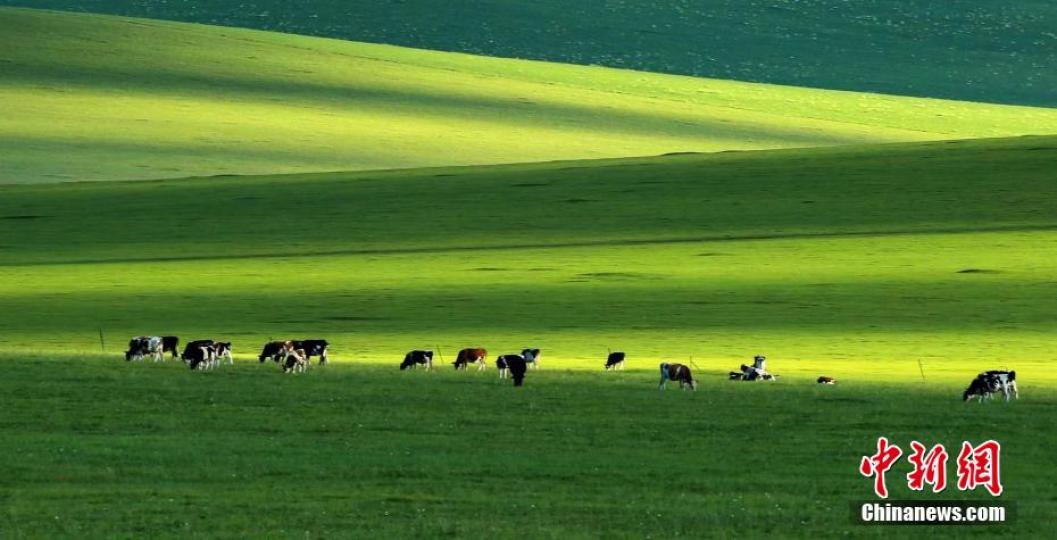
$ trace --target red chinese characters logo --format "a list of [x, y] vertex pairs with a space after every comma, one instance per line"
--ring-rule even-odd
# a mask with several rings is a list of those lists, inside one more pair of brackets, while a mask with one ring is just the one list
[[908, 487], [915, 491], [922, 491], [925, 484], [931, 484], [933, 493], [943, 492], [947, 485], [946, 468], [948, 455], [943, 445], [936, 444], [926, 453], [926, 446], [918, 441], [911, 441], [911, 447], [913, 451], [908, 460], [914, 465], [914, 470], [907, 475]]
[[1000, 444], [993, 440], [989, 440], [975, 447], [968, 442], [963, 442], [962, 448], [957, 459], [958, 475], [958, 489], [963, 490], [972, 490], [981, 485], [994, 496], [999, 496], [1003, 491], [1000, 476]]
[[[963, 491], [973, 491], [979, 486], [985, 488], [992, 496], [999, 496], [1003, 491], [1000, 474], [1000, 444], [992, 439], [977, 446], [965, 441], [957, 458], [957, 488]], [[907, 458], [914, 469], [906, 475], [908, 488], [913, 491], [923, 491], [929, 484], [933, 493], [940, 493], [947, 488], [947, 464], [949, 456], [943, 444], [936, 444], [930, 448], [918, 441], [911, 441], [912, 452]], [[874, 493], [881, 498], [887, 498], [889, 493], [884, 476], [903, 455], [903, 450], [898, 446], [890, 443], [886, 437], [880, 437], [877, 442], [877, 452], [870, 456], [863, 456], [858, 470], [863, 476], [874, 479]]]
[[885, 480], [885, 474], [899, 458], [903, 452], [898, 446], [890, 445], [888, 441], [885, 437], [879, 437], [877, 444], [877, 453], [872, 456], [864, 456], [861, 461], [859, 470], [862, 475], [867, 477], [874, 476], [874, 490], [878, 497], [884, 498], [888, 498], [888, 492]]

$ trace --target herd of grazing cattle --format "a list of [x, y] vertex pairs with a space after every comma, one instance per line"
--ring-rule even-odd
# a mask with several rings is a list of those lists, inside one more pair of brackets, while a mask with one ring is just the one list
[[[271, 341], [265, 344], [258, 358], [261, 364], [270, 359], [280, 365], [284, 373], [297, 373], [307, 371], [313, 356], [319, 357], [319, 365], [327, 365], [329, 342], [324, 339]], [[992, 370], [977, 374], [963, 394], [963, 401], [977, 399], [981, 402], [991, 399], [994, 394], [1002, 393], [1006, 401], [1019, 398], [1015, 370]], [[192, 370], [207, 370], [216, 368], [224, 358], [233, 365], [232, 343], [205, 339], [188, 342], [179, 356]], [[152, 359], [156, 362], [165, 361], [167, 353], [176, 360], [179, 341], [177, 336], [139, 336], [131, 339], [125, 355], [125, 361]], [[495, 364], [501, 378], [511, 377], [515, 386], [522, 386], [529, 367], [536, 369], [540, 366], [541, 350], [536, 348], [525, 348], [518, 354], [504, 354], [497, 356]], [[681, 389], [697, 390], [697, 382], [688, 366], [678, 363], [660, 363], [660, 378], [659, 389], [665, 389], [668, 381], [677, 381]], [[766, 371], [766, 356], [756, 355], [752, 366], [742, 364], [740, 370], [729, 372], [729, 380], [746, 381], [775, 381], [778, 377]], [[487, 369], [487, 350], [483, 348], [465, 348], [460, 350], [453, 364], [456, 370], [466, 370], [473, 363], [479, 372]], [[432, 370], [434, 353], [430, 350], [412, 350], [406, 354], [399, 366], [400, 370], [421, 368]], [[626, 356], [624, 352], [609, 352], [604, 365], [604, 370], [623, 370]], [[834, 378], [822, 375], [815, 382], [825, 385], [837, 384]]]

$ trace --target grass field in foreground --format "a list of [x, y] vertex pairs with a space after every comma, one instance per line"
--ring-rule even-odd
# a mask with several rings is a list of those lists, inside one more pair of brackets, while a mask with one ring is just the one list
[[534, 165], [323, 175], [35, 186], [0, 188], [0, 301], [1, 345], [67, 353], [98, 352], [101, 328], [109, 355], [118, 355], [131, 335], [156, 334], [233, 339], [239, 355], [251, 358], [268, 338], [324, 337], [332, 341], [338, 361], [394, 363], [412, 348], [438, 348], [448, 361], [459, 347], [484, 346], [494, 354], [533, 346], [544, 349], [547, 366], [596, 369], [608, 348], [626, 350], [633, 368], [689, 358], [718, 375], [758, 353], [769, 354], [775, 373], [903, 382], [919, 376], [919, 359], [930, 378], [959, 386], [978, 370], [1006, 365], [1019, 370], [1024, 386], [1054, 387], [1051, 354], [1057, 347], [1052, 316], [1056, 296], [1054, 141], [1051, 137], [812, 150], [799, 150]]
[[[0, 464], [0, 529], [7, 538], [71, 537], [290, 538], [348, 537], [581, 538], [705, 537], [778, 535], [782, 537], [971, 537], [1000, 534], [1021, 538], [1046, 536], [1055, 510], [1052, 412], [1057, 404], [1054, 394], [1024, 391], [1019, 403], [965, 404], [953, 400], [947, 389], [930, 384], [849, 383], [822, 388], [801, 377], [770, 384], [741, 384], [707, 377], [698, 392], [657, 391], [654, 370], [610, 373], [563, 372], [547, 368], [529, 373], [526, 386], [517, 390], [489, 373], [399, 372], [392, 368], [334, 365], [297, 376], [281, 375], [275, 366], [243, 362], [208, 373], [194, 373], [177, 364], [129, 364], [112, 358], [4, 356], [0, 392], [5, 397], [0, 419], [0, 451], [9, 457]], [[1016, 508], [1015, 522], [997, 527], [890, 528], [852, 525], [849, 503], [873, 498], [870, 481], [856, 472], [860, 456], [872, 453], [879, 434], [906, 448], [912, 438], [956, 450], [964, 439], [976, 443], [994, 437], [1002, 442], [1004, 502]], [[940, 496], [908, 493], [903, 477], [910, 469], [904, 459], [887, 476], [893, 499], [967, 499], [989, 505], [997, 500], [983, 492], [964, 495], [952, 487]]]
[[649, 155], [678, 151], [718, 151], [1057, 133], [1057, 110], [887, 96], [680, 77], [621, 70], [471, 56], [220, 27], [0, 7], [0, 183], [165, 178], [219, 174], [258, 174], [521, 162]]

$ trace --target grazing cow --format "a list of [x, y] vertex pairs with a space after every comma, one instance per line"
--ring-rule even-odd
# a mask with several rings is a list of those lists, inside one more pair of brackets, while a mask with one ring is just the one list
[[400, 370], [405, 370], [411, 368], [416, 368], [420, 365], [424, 365], [427, 370], [431, 370], [432, 368], [433, 351], [421, 350], [414, 350], [407, 353], [403, 361], [400, 365]]
[[139, 336], [130, 340], [128, 349], [125, 354], [126, 361], [141, 360], [146, 356], [149, 356], [156, 362], [165, 360], [163, 349], [163, 338], [155, 336]]
[[625, 352], [613, 352], [608, 355], [607, 360], [604, 366], [605, 370], [617, 370], [615, 369], [624, 370]]
[[329, 345], [327, 340], [319, 339], [306, 340], [293, 341], [293, 347], [297, 349], [301, 349], [305, 351], [307, 356], [306, 360], [310, 361], [312, 356], [320, 356], [319, 365], [326, 365], [328, 361], [328, 349]]
[[264, 363], [266, 359], [270, 359], [275, 362], [278, 362], [284, 358], [284, 352], [286, 341], [273, 341], [266, 343], [259, 357], [260, 363]]
[[661, 377], [659, 387], [660, 390], [664, 390], [668, 380], [679, 381], [680, 389], [684, 389], [688, 386], [692, 390], [696, 390], [697, 383], [694, 379], [690, 370], [687, 366], [677, 363], [660, 363], [660, 369]]
[[836, 384], [836, 380], [832, 377], [826, 376], [821, 376], [816, 380], [817, 384], [832, 385]]
[[162, 342], [162, 353], [169, 352], [174, 360], [178, 358], [178, 352], [179, 338], [176, 336], [165, 336], [161, 338]]
[[284, 359], [282, 363], [283, 373], [291, 373], [306, 372], [308, 365], [308, 358], [306, 352], [302, 349], [298, 349], [284, 348]]
[[963, 402], [976, 398], [981, 402], [992, 399], [993, 394], [1002, 391], [1005, 401], [1019, 398], [1016, 382], [1016, 371], [993, 370], [978, 374], [963, 394]]
[[192, 355], [197, 353], [198, 349], [205, 347], [212, 347], [215, 342], [210, 339], [206, 339], [202, 340], [194, 340], [186, 344], [183, 351], [179, 357], [186, 363], [190, 362]]
[[465, 348], [460, 350], [456, 359], [453, 363], [455, 369], [467, 369], [469, 364], [477, 364], [477, 371], [486, 370], [486, 361], [487, 351], [483, 348]]
[[539, 360], [541, 356], [541, 352], [540, 349], [522, 349], [521, 356], [527, 364], [531, 364], [534, 370], [539, 367]]
[[[527, 361], [522, 355], [501, 355], [497, 361], [498, 366], [501, 362], [505, 367], [503, 369], [504, 373], [508, 371], [513, 380], [514, 387], [522, 387], [527, 369]], [[505, 378], [505, 373], [500, 377]]]
[[229, 364], [233, 364], [232, 347], [232, 342], [215, 342], [213, 345], [215, 358], [219, 361], [220, 358], [226, 358], [229, 362]]
[[207, 343], [203, 343], [193, 348], [186, 347], [182, 356], [191, 370], [196, 370], [200, 369], [205, 370], [214, 368], [218, 365], [215, 345], [211, 342]]

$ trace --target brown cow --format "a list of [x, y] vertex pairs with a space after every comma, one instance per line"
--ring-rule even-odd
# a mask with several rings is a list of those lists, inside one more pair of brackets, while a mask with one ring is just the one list
[[469, 364], [477, 364], [477, 371], [486, 370], [486, 361], [487, 351], [483, 348], [466, 348], [459, 351], [457, 358], [453, 363], [455, 369], [467, 369]]
[[689, 367], [676, 363], [661, 363], [660, 368], [661, 376], [659, 389], [664, 390], [668, 380], [679, 381], [680, 389], [684, 389], [687, 385], [692, 390], [696, 390], [697, 383], [693, 378]]

